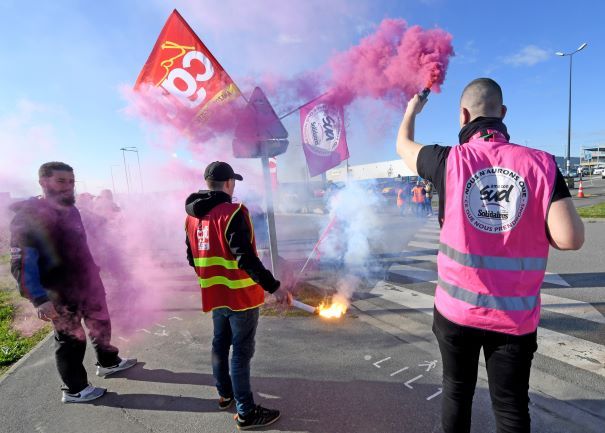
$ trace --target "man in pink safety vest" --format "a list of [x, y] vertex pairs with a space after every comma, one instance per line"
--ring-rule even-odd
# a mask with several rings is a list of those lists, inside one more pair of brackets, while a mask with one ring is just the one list
[[489, 78], [480, 78], [468, 83], [461, 96], [459, 146], [422, 146], [414, 141], [415, 119], [427, 102], [417, 95], [409, 102], [398, 133], [397, 151], [409, 168], [416, 168], [417, 174], [433, 183], [439, 194], [439, 221], [441, 229], [433, 329], [438, 341], [442, 357], [443, 376], [442, 424], [445, 433], [470, 433], [472, 400], [477, 377], [479, 353], [483, 347], [493, 408], [499, 433], [530, 433], [529, 398], [528, 393], [531, 362], [537, 347], [537, 330], [540, 312], [540, 289], [545, 273], [549, 247], [564, 250], [578, 250], [584, 243], [584, 226], [575, 209], [569, 191], [553, 157], [545, 152], [510, 143], [507, 129], [502, 120], [506, 113], [500, 86]]

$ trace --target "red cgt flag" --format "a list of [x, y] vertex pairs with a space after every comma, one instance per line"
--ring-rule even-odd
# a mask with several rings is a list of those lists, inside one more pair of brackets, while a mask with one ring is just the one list
[[192, 111], [192, 115], [201, 120], [207, 116], [209, 108], [214, 104], [233, 99], [240, 95], [240, 91], [224, 69], [175, 8], [168, 19], [161, 32], [149, 57], [138, 77], [135, 86], [135, 91], [144, 83], [163, 88], [167, 94], [175, 98], [184, 106]]

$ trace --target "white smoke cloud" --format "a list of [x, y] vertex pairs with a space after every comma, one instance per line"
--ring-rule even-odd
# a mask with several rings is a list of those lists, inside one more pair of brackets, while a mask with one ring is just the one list
[[369, 275], [373, 245], [380, 241], [383, 234], [377, 222], [379, 218], [377, 211], [381, 202], [382, 198], [371, 183], [363, 184], [359, 182], [347, 182], [344, 187], [331, 195], [328, 200], [328, 208], [330, 213], [329, 224], [321, 231], [326, 234], [319, 247], [319, 255], [321, 262], [338, 266], [341, 270], [336, 286], [337, 294], [349, 300], [361, 282], [361, 278]]

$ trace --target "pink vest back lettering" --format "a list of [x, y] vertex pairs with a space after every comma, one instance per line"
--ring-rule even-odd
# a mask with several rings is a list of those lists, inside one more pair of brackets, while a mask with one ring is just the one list
[[452, 148], [447, 161], [444, 223], [441, 232], [438, 260], [439, 279], [435, 297], [435, 307], [448, 319], [461, 325], [517, 335], [533, 332], [538, 326], [540, 310], [539, 290], [544, 279], [549, 247], [546, 231], [546, 217], [553, 191], [557, 168], [551, 155], [544, 152], [509, 143], [498, 131], [488, 131], [491, 135], [488, 142], [476, 135], [466, 144]]

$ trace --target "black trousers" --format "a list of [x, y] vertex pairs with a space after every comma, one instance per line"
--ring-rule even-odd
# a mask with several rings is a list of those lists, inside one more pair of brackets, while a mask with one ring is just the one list
[[55, 307], [59, 315], [57, 319], [53, 320], [55, 343], [55, 358], [59, 374], [65, 386], [64, 388], [70, 393], [78, 393], [88, 385], [87, 375], [83, 362], [86, 346], [86, 337], [82, 322], [83, 320], [86, 326], [90, 340], [95, 351], [98, 364], [104, 367], [109, 367], [118, 364], [121, 360], [118, 355], [118, 349], [110, 344], [111, 336], [111, 324], [104, 293], [93, 296], [82, 302], [65, 304], [55, 302]]
[[448, 320], [435, 309], [434, 316], [433, 331], [437, 338], [442, 356], [443, 375], [442, 424], [445, 433], [470, 433], [472, 402], [476, 384], [480, 349], [483, 348], [488, 377], [489, 388], [498, 433], [530, 433], [529, 398], [528, 394], [531, 363], [537, 347], [537, 333], [518, 336], [461, 326]]

